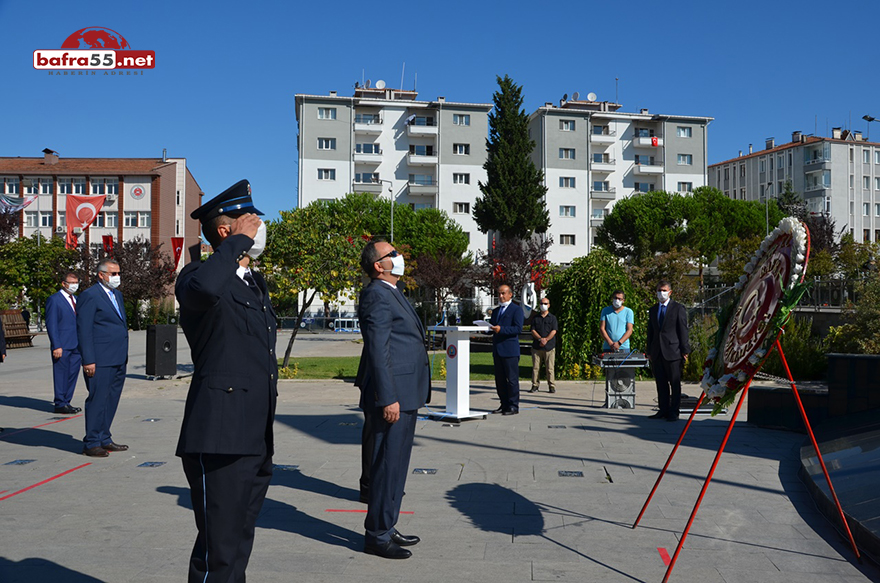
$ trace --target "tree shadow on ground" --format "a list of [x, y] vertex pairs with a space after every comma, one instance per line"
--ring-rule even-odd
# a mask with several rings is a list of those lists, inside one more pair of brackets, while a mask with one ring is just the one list
[[0, 581], [7, 583], [34, 583], [54, 581], [69, 583], [105, 583], [101, 580], [70, 569], [61, 565], [45, 559], [33, 557], [15, 561], [0, 557]]

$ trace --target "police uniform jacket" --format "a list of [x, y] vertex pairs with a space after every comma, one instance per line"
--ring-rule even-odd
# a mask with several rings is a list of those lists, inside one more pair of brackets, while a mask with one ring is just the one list
[[254, 242], [244, 234], [227, 237], [206, 261], [189, 263], [177, 278], [175, 292], [180, 305], [180, 322], [191, 348], [194, 371], [186, 402], [177, 455], [192, 453], [258, 455], [266, 451], [273, 453], [273, 423], [277, 396], [276, 317], [269, 300], [266, 284], [261, 275], [253, 272], [254, 279], [263, 293], [262, 302], [236, 273], [239, 258]]

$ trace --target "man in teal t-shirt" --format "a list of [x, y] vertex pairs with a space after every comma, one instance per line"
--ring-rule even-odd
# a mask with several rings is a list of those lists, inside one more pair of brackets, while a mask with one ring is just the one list
[[625, 296], [623, 290], [615, 290], [611, 297], [613, 305], [603, 308], [600, 317], [600, 331], [604, 339], [603, 351], [630, 350], [629, 339], [633, 332], [634, 314], [630, 308], [624, 306]]

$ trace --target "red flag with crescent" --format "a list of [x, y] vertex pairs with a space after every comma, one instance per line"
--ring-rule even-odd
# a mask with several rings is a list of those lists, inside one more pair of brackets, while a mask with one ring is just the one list
[[113, 235], [103, 235], [102, 240], [105, 253], [109, 256], [111, 256], [113, 251]]
[[182, 250], [184, 242], [184, 237], [173, 237], [171, 238], [173, 250], [174, 264], [174, 269], [176, 269], [179, 261], [182, 254]]
[[81, 228], [84, 230], [88, 228], [96, 218], [98, 213], [104, 204], [105, 196], [103, 195], [84, 196], [68, 194], [66, 197], [66, 219], [68, 228]]
[[651, 137], [651, 145], [654, 147], [658, 147], [659, 145], [659, 139], [656, 137]]
[[72, 228], [68, 227], [65, 244], [66, 249], [73, 249], [77, 247], [78, 243], [78, 236], [74, 232]]

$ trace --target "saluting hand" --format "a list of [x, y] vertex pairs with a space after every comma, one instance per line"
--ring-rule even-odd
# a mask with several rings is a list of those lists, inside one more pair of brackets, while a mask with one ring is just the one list
[[247, 213], [236, 218], [230, 228], [230, 236], [238, 234], [243, 234], [253, 239], [254, 239], [261, 223], [261, 221], [257, 215], [251, 213]]

